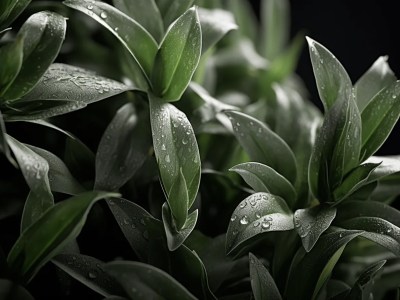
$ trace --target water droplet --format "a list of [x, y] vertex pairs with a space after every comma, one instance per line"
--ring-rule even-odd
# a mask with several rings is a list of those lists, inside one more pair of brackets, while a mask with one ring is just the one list
[[231, 220], [230, 218], [231, 222], [234, 222], [237, 218], [237, 216], [236, 215], [232, 215]]
[[182, 138], [182, 144], [186, 145], [188, 142], [188, 140], [184, 138], [183, 140]]
[[392, 96], [392, 99], [396, 99], [397, 97], [396, 93], [395, 95], [394, 93]]
[[165, 156], [165, 161], [168, 163], [170, 163], [170, 156], [168, 155]]
[[244, 216], [240, 219], [240, 224], [245, 225], [249, 223], [249, 220], [247, 216], [246, 215]]
[[86, 7], [90, 10], [94, 9], [93, 8], [93, 5], [89, 5]]
[[232, 234], [235, 235], [239, 234], [238, 233], [238, 230], [233, 230]]
[[240, 208], [244, 208], [247, 204], [247, 201], [243, 201], [240, 205]]
[[258, 213], [255, 214], [255, 215], [257, 219], [261, 218], [261, 215]]
[[339, 236], [341, 239], [343, 237], [343, 233], [340, 233]]
[[124, 219], [123, 221], [125, 225], [129, 225], [130, 224], [129, 219]]
[[107, 18], [107, 14], [105, 12], [101, 12], [100, 16], [102, 19], [106, 19]]
[[263, 222], [261, 226], [262, 226], [262, 229], [269, 229], [271, 225], [271, 223], [269, 222]]
[[166, 148], [165, 144], [162, 144], [161, 149], [165, 151], [166, 149]]
[[387, 231], [387, 233], [391, 233], [392, 232], [392, 228], [388, 228]]
[[254, 126], [254, 122], [250, 121], [250, 126]]
[[257, 221], [253, 223], [253, 227], [258, 227], [260, 224], [261, 223]]
[[120, 29], [117, 27], [115, 27], [114, 30], [117, 31]]
[[97, 273], [95, 271], [91, 271], [88, 273], [88, 277], [91, 279], [93, 279], [97, 278]]

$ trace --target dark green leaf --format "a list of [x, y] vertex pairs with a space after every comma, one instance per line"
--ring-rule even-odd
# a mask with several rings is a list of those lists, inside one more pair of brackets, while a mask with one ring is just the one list
[[9, 253], [7, 260], [11, 270], [24, 282], [29, 282], [39, 269], [62, 250], [65, 245], [78, 236], [85, 222], [90, 209], [95, 202], [103, 198], [116, 196], [115, 194], [99, 192], [87, 192], [61, 202], [49, 209], [34, 223], [25, 230], [18, 239]]
[[278, 300], [282, 299], [278, 289], [272, 277], [265, 266], [258, 260], [256, 256], [249, 252], [250, 270], [250, 274], [251, 284], [255, 300]]
[[153, 217], [144, 209], [138, 205], [130, 201], [120, 198], [107, 199], [107, 203], [124, 235], [131, 247], [142, 261], [147, 260], [148, 252], [148, 233], [146, 226], [148, 219], [153, 219]]
[[4, 112], [6, 114], [5, 119], [28, 120], [42, 119], [71, 112], [85, 107], [90, 104], [132, 89], [126, 85], [97, 75], [84, 69], [62, 64], [52, 64], [41, 80], [32, 91], [19, 101], [13, 103], [9, 106], [15, 109]]
[[315, 206], [311, 208], [295, 210], [294, 219], [295, 227], [298, 233], [301, 238], [304, 249], [309, 253], [317, 242], [322, 233], [329, 227], [336, 215], [336, 208], [330, 206], [325, 204], [320, 204], [322, 205]]
[[226, 243], [226, 251], [228, 254], [240, 247], [243, 243], [252, 238], [258, 236], [261, 238], [263, 233], [275, 231], [284, 231], [294, 229], [293, 219], [293, 215], [286, 203], [282, 198], [268, 193], [257, 193], [248, 197], [241, 202], [232, 214], [231, 221], [227, 230]]
[[5, 0], [7, 1], [2, 1], [2, 5], [0, 8], [0, 31], [4, 28], [5, 28], [11, 24], [29, 4], [32, 0]]
[[374, 290], [374, 299], [384, 299], [384, 295], [389, 291], [398, 288], [400, 283], [399, 281], [400, 275], [400, 258], [391, 258], [387, 260], [387, 261], [383, 269], [380, 273], [380, 277], [375, 279], [375, 286], [380, 288]]
[[261, 6], [261, 13], [262, 29], [261, 33], [262, 37], [262, 43], [261, 47], [263, 56], [272, 61], [278, 56], [280, 55], [285, 48], [288, 42], [290, 31], [290, 22], [289, 18], [290, 16], [289, 1], [285, 0], [263, 0]]
[[289, 276], [285, 295], [289, 300], [300, 299], [315, 299], [321, 288], [330, 275], [336, 263], [340, 257], [346, 245], [352, 240], [361, 234], [363, 231], [353, 231], [348, 230], [344, 231], [339, 231], [323, 235], [310, 252], [304, 254], [300, 259], [297, 265], [292, 266]]
[[156, 41], [160, 42], [163, 36], [164, 32], [164, 27], [162, 17], [155, 0], [137, 0], [133, 1], [129, 0], [112, 0], [115, 7], [129, 16], [136, 21], [142, 26], [153, 36]]
[[148, 155], [149, 150], [151, 146], [149, 127], [148, 121], [136, 115], [134, 107], [130, 102], [121, 107], [117, 112], [105, 131], [99, 145], [96, 156], [96, 172], [95, 189], [113, 191], [118, 189], [126, 183], [140, 168]]
[[114, 277], [122, 286], [131, 299], [139, 300], [156, 299], [174, 300], [179, 299], [183, 300], [188, 299], [196, 299], [190, 292], [172, 277], [163, 271], [150, 265], [145, 264], [138, 262], [131, 262], [123, 261], [121, 262], [112, 262], [105, 265], [105, 270]]
[[150, 75], [157, 50], [157, 43], [152, 37], [139, 23], [105, 2], [95, 1], [89, 3], [83, 0], [69, 0], [62, 2], [66, 5], [82, 12], [91, 17], [102, 25], [114, 35], [118, 38], [121, 43], [126, 47], [137, 61], [147, 76]]
[[245, 114], [238, 112], [231, 111], [226, 113], [230, 119], [234, 129], [234, 134], [243, 148], [249, 155], [251, 159], [257, 162], [265, 164], [274, 169], [292, 183], [295, 183], [297, 171], [296, 166], [296, 161], [293, 153], [285, 142], [276, 134], [272, 131], [263, 123]]
[[278, 173], [273, 169], [263, 164], [252, 162], [248, 162], [250, 163], [245, 163], [234, 166], [229, 170], [235, 172], [242, 176], [246, 183], [250, 185], [255, 192], [264, 192], [279, 196], [283, 198], [287, 203], [289, 207], [293, 207], [296, 199], [296, 193], [294, 188], [288, 180]]
[[362, 138], [361, 161], [362, 161], [368, 158], [376, 152], [386, 140], [399, 118], [400, 114], [400, 81], [396, 81], [394, 82], [378, 92], [375, 96], [368, 104], [363, 111], [361, 115], [362, 121]]
[[231, 13], [227, 11], [219, 9], [210, 10], [202, 8], [199, 8], [198, 10], [201, 27], [202, 37], [202, 53], [205, 53], [208, 49], [212, 47], [230, 31], [238, 28]]
[[10, 150], [7, 141], [7, 135], [5, 126], [3, 118], [1, 111], [0, 112], [0, 152], [1, 152], [5, 155], [8, 160], [13, 166], [17, 168], [18, 167], [17, 164], [13, 158], [10, 153]]
[[155, 94], [167, 102], [171, 102], [179, 100], [186, 89], [196, 69], [200, 59], [202, 43], [201, 38], [201, 28], [196, 8], [191, 8], [171, 25], [163, 40], [157, 53], [151, 79]]
[[338, 99], [347, 99], [351, 98], [352, 92], [352, 84], [348, 74], [341, 64], [329, 50], [317, 42], [307, 37], [307, 41], [309, 45], [310, 55], [318, 90], [321, 100], [324, 106], [325, 111], [328, 111]]
[[251, 6], [250, 2], [246, 1], [238, 0], [227, 0], [227, 5], [228, 9], [234, 14], [235, 20], [238, 26], [238, 30], [241, 35], [246, 38], [256, 42], [258, 33], [257, 32], [257, 19], [255, 15]]
[[96, 258], [80, 254], [59, 254], [51, 260], [55, 265], [75, 279], [96, 292], [104, 296], [117, 295], [125, 295], [121, 288], [109, 274], [104, 271], [104, 263]]
[[187, 186], [181, 168], [179, 174], [176, 180], [173, 184], [168, 198], [168, 202], [173, 218], [176, 228], [179, 232], [182, 229], [186, 222], [188, 215], [188, 201], [189, 203]]
[[4, 100], [4, 95], [17, 77], [21, 69], [23, 58], [23, 48], [24, 38], [21, 36], [19, 36], [16, 41], [5, 45], [0, 48], [0, 62], [2, 66], [0, 70], [0, 105]]
[[188, 10], [193, 4], [194, 0], [182, 0], [178, 1], [162, 0], [155, 0], [156, 3], [162, 16], [164, 23], [164, 28], [168, 28], [173, 21], [174, 21]]
[[164, 202], [162, 209], [162, 218], [167, 239], [168, 247], [171, 252], [179, 248], [193, 230], [196, 224], [198, 216], [198, 209], [189, 214], [184, 224], [181, 229], [177, 230], [172, 217], [172, 213], [167, 202]]
[[21, 223], [21, 232], [25, 230], [30, 225], [36, 221], [49, 207], [53, 206], [54, 202], [53, 196], [50, 189], [48, 173], [49, 171], [49, 164], [44, 158], [37, 154], [26, 146], [8, 135], [7, 140], [9, 145], [16, 158], [26, 182], [29, 186], [31, 191], [25, 206]]
[[391, 84], [397, 80], [393, 72], [390, 68], [387, 62], [388, 56], [380, 56], [374, 63], [361, 77], [354, 86], [355, 95], [357, 104], [360, 112], [362, 112], [364, 109], [377, 93]]
[[11, 100], [20, 98], [31, 91], [45, 73], [49, 66], [53, 63], [59, 52], [65, 37], [66, 29], [66, 20], [63, 16], [50, 12], [40, 12], [31, 16], [24, 24], [17, 35], [24, 39], [23, 54], [23, 62], [22, 67], [11, 87], [4, 93], [4, 98]]
[[18, 284], [6, 279], [0, 279], [0, 299], [5, 300], [34, 300], [34, 299], [25, 288], [19, 285]]
[[400, 172], [400, 156], [372, 156], [366, 160], [365, 163], [368, 164], [376, 164], [378, 165], [372, 172], [368, 179], [368, 183], [377, 180], [383, 179], [388, 176]]
[[159, 98], [150, 97], [150, 107], [151, 125], [153, 136], [153, 144], [155, 153], [159, 167], [162, 183], [167, 196], [169, 197], [173, 185], [178, 178], [181, 168], [187, 186], [189, 198], [188, 209], [192, 206], [197, 194], [200, 181], [201, 162], [196, 139], [192, 127], [185, 114], [170, 104], [161, 102]]

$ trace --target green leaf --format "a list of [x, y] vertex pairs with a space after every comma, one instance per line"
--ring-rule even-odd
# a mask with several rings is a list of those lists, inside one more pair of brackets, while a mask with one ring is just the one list
[[9, 100], [14, 100], [20, 98], [32, 90], [42, 77], [58, 55], [66, 33], [66, 20], [63, 16], [50, 12], [40, 12], [31, 16], [22, 26], [18, 34], [24, 39], [23, 52], [23, 63], [21, 69], [13, 83], [3, 96]]
[[156, 3], [162, 16], [162, 17], [164, 24], [164, 28], [168, 28], [173, 21], [174, 21], [188, 10], [193, 4], [194, 0], [182, 0], [178, 1], [162, 0], [155, 0]]
[[262, 163], [274, 169], [292, 183], [295, 183], [297, 171], [296, 164], [296, 160], [293, 153], [285, 142], [276, 134], [268, 128], [268, 126], [254, 118], [239, 112], [230, 111], [225, 113], [230, 119], [234, 129], [234, 134], [243, 148], [249, 155], [251, 159], [257, 162]]
[[220, 40], [229, 32], [238, 29], [238, 27], [231, 12], [220, 9], [214, 9], [212, 10], [201, 8], [198, 9], [199, 18], [201, 26], [202, 38], [202, 53], [205, 53], [208, 49], [212, 47]]
[[304, 249], [308, 252], [312, 251], [311, 250], [317, 242], [323, 232], [328, 229], [336, 215], [336, 208], [330, 206], [325, 204], [323, 204], [309, 208], [296, 210], [294, 214], [294, 222], [296, 230], [301, 238]]
[[353, 286], [350, 292], [346, 297], [346, 300], [366, 299], [370, 298], [370, 295], [373, 290], [373, 282], [378, 272], [385, 264], [387, 260], [382, 260], [384, 261], [379, 261], [367, 267], [361, 274]]
[[0, 152], [1, 152], [5, 155], [8, 160], [13, 166], [17, 168], [18, 166], [17, 164], [11, 155], [8, 143], [7, 142], [7, 135], [5, 126], [3, 118], [1, 111], [0, 112]]
[[250, 2], [246, 1], [238, 0], [228, 0], [226, 5], [229, 11], [230, 11], [234, 14], [235, 20], [238, 26], [238, 30], [241, 35], [246, 38], [252, 41], [256, 41], [258, 37], [257, 27], [258, 25], [256, 21], [257, 19], [251, 6]]
[[395, 81], [384, 89], [380, 90], [364, 109], [361, 115], [362, 121], [362, 136], [361, 161], [365, 160], [375, 153], [380, 148], [387, 138], [397, 122], [400, 115], [400, 81]]
[[129, 51], [136, 60], [143, 70], [145, 75], [149, 78], [157, 50], [157, 43], [147, 31], [136, 21], [112, 6], [104, 2], [99, 1], [95, 1], [88, 3], [84, 0], [67, 0], [62, 2], [67, 6], [80, 11], [86, 14], [95, 20], [103, 26], [119, 39], [119, 40]]
[[112, 262], [105, 265], [105, 270], [114, 277], [122, 286], [132, 300], [161, 299], [172, 300], [179, 299], [183, 300], [190, 299], [196, 299], [190, 292], [166, 272], [147, 264], [136, 262], [120, 261], [122, 262]]
[[25, 288], [7, 279], [0, 279], [0, 299], [5, 300], [34, 300], [34, 299]]
[[167, 202], [165, 202], [162, 207], [162, 218], [167, 239], [168, 247], [171, 252], [179, 248], [193, 230], [196, 224], [198, 216], [198, 211], [197, 209], [188, 215], [186, 220], [184, 224], [181, 229], [177, 230], [172, 217], [172, 213], [170, 208]]
[[24, 37], [19, 36], [15, 42], [9, 43], [1, 47], [0, 48], [0, 61], [2, 66], [0, 70], [0, 105], [4, 100], [4, 95], [13, 83], [17, 77], [21, 69], [23, 60], [23, 53]]
[[309, 45], [310, 55], [318, 90], [322, 102], [324, 106], [325, 111], [328, 111], [338, 99], [347, 99], [351, 98], [352, 92], [352, 84], [348, 74], [341, 64], [329, 50], [317, 42], [307, 37], [307, 41]]
[[278, 300], [282, 299], [282, 298], [276, 285], [273, 278], [263, 264], [258, 260], [256, 256], [249, 252], [250, 270], [250, 276], [252, 289], [254, 296], [254, 300]]
[[339, 231], [323, 235], [310, 252], [304, 254], [297, 264], [298, 265], [293, 266], [289, 275], [286, 291], [286, 298], [290, 300], [295, 299], [315, 299], [319, 291], [330, 275], [344, 248], [349, 242], [361, 234], [363, 231], [353, 231], [347, 230], [345, 231]]
[[5, 0], [7, 1], [2, 1], [2, 5], [0, 8], [0, 31], [5, 28], [9, 26], [22, 12], [29, 4], [32, 0]]
[[386, 263], [380, 274], [379, 278], [375, 278], [375, 286], [380, 288], [374, 290], [374, 298], [379, 299], [384, 299], [384, 295], [390, 290], [394, 290], [399, 287], [400, 263], [400, 258], [389, 258]]
[[23, 231], [30, 225], [36, 221], [49, 207], [53, 206], [54, 202], [53, 196], [50, 189], [48, 173], [49, 171], [49, 164], [44, 158], [37, 154], [26, 146], [8, 135], [7, 140], [9, 145], [16, 158], [26, 182], [29, 186], [31, 191], [24, 209], [21, 224], [21, 231]]
[[164, 27], [162, 17], [155, 0], [138, 0], [134, 1], [128, 0], [112, 0], [115, 7], [126, 14], [142, 26], [153, 36], [155, 40], [159, 42], [162, 38], [164, 34]]
[[374, 63], [361, 77], [354, 86], [354, 90], [357, 104], [360, 112], [362, 112], [365, 108], [378, 92], [395, 82], [396, 78], [393, 72], [390, 68], [387, 62], [388, 56], [380, 56]]
[[113, 80], [102, 77], [81, 68], [71, 66], [62, 64], [53, 64], [46, 72], [40, 82], [36, 85], [34, 89], [23, 98], [9, 105], [10, 110], [4, 111], [6, 120], [31, 120], [47, 118], [71, 112], [86, 107], [88, 104], [99, 101], [132, 89], [129, 87]]
[[87, 192], [58, 203], [49, 209], [34, 223], [25, 230], [20, 236], [9, 253], [7, 260], [11, 270], [24, 282], [29, 282], [41, 267], [61, 251], [65, 245], [78, 236], [85, 222], [90, 209], [95, 202], [103, 198], [116, 196], [116, 194], [100, 192]]
[[60, 254], [52, 259], [52, 262], [59, 268], [81, 283], [105, 297], [112, 295], [125, 295], [122, 289], [110, 275], [104, 271], [104, 263], [96, 258], [80, 254]]
[[400, 156], [370, 156], [365, 162], [365, 164], [377, 164], [378, 166], [373, 170], [371, 174], [368, 178], [368, 183], [377, 180], [383, 179], [388, 176], [400, 172]]
[[159, 167], [162, 183], [167, 196], [169, 197], [173, 185], [180, 175], [180, 168], [185, 179], [189, 197], [188, 208], [192, 206], [197, 194], [200, 181], [201, 163], [197, 142], [192, 127], [185, 114], [170, 104], [161, 102], [160, 99], [150, 96], [150, 109], [151, 125], [153, 136], [153, 145], [155, 154]]
[[266, 59], [273, 61], [278, 56], [280, 55], [285, 48], [288, 42], [290, 31], [290, 16], [289, 1], [285, 0], [265, 0], [261, 2], [261, 19], [262, 23], [261, 38], [262, 41], [261, 46], [261, 52]]
[[182, 167], [179, 171], [179, 174], [176, 180], [173, 184], [168, 198], [168, 202], [171, 212], [173, 216], [174, 223], [176, 226], [177, 232], [181, 230], [185, 224], [188, 216], [188, 201], [189, 203], [187, 186], [182, 171]]
[[239, 248], [247, 241], [255, 237], [262, 238], [262, 234], [269, 232], [290, 230], [294, 228], [293, 219], [293, 215], [284, 200], [278, 196], [266, 193], [255, 193], [245, 199], [240, 203], [232, 214], [231, 221], [228, 227], [226, 239], [226, 251], [228, 254]]
[[149, 150], [151, 146], [149, 125], [146, 119], [140, 118], [136, 114], [133, 104], [129, 103], [123, 106], [118, 110], [102, 136], [96, 155], [96, 172], [95, 189], [112, 191], [117, 190], [127, 182], [140, 168], [148, 155]]
[[157, 53], [151, 78], [155, 94], [167, 102], [178, 101], [187, 87], [196, 69], [200, 59], [202, 43], [201, 38], [201, 29], [198, 14], [196, 8], [191, 8], [171, 25], [164, 38]]
[[148, 252], [148, 233], [146, 225], [149, 219], [154, 219], [145, 209], [134, 203], [125, 199], [119, 198], [107, 199], [107, 203], [124, 235], [126, 239], [139, 258], [143, 261], [147, 260]]
[[296, 192], [294, 188], [290, 182], [281, 175], [271, 168], [263, 164], [252, 162], [248, 162], [250, 163], [245, 163], [234, 166], [229, 170], [235, 172], [242, 176], [246, 183], [250, 185], [255, 192], [264, 192], [279, 196], [283, 198], [287, 203], [289, 207], [293, 207], [296, 199]]
[[49, 166], [48, 177], [49, 179], [50, 189], [55, 192], [58, 192], [70, 195], [76, 195], [85, 191], [78, 181], [74, 178], [65, 164], [61, 159], [52, 153], [46, 150], [36, 147], [29, 145], [25, 145], [32, 150], [41, 157], [45, 159]]

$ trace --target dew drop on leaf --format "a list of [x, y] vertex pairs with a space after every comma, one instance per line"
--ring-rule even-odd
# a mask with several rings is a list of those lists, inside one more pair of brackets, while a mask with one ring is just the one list
[[102, 19], [106, 19], [107, 18], [107, 14], [105, 12], [101, 12], [100, 16]]
[[243, 201], [240, 205], [240, 208], [244, 208], [247, 204], [247, 201]]
[[257, 221], [253, 223], [253, 227], [258, 227], [260, 224], [261, 223]]
[[247, 225], [249, 222], [249, 220], [247, 216], [246, 215], [244, 216], [240, 219], [240, 224], [245, 225]]
[[165, 161], [168, 163], [170, 163], [170, 156], [168, 155], [165, 156]]
[[95, 271], [91, 271], [88, 273], [88, 277], [91, 279], [93, 279], [97, 278], [97, 273]]
[[230, 218], [231, 222], [234, 222], [237, 218], [237, 216], [236, 215], [232, 215], [231, 220]]

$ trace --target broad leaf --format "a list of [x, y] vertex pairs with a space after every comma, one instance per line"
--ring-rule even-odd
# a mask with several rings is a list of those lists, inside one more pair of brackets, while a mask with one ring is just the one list
[[198, 216], [198, 211], [197, 209], [188, 215], [181, 229], [177, 229], [172, 218], [172, 213], [168, 203], [164, 203], [162, 209], [162, 218], [167, 239], [168, 247], [171, 252], [179, 248], [193, 230], [196, 224]]
[[330, 51], [317, 42], [307, 37], [307, 41], [309, 45], [310, 55], [318, 90], [322, 102], [324, 106], [325, 111], [328, 111], [338, 99], [349, 99], [352, 94], [352, 83], [345, 69]]
[[34, 300], [34, 299], [26, 289], [18, 284], [7, 279], [0, 279], [0, 299], [5, 300]]
[[279, 196], [283, 198], [287, 203], [289, 207], [293, 207], [296, 199], [296, 192], [293, 186], [288, 180], [278, 173], [273, 169], [263, 164], [252, 162], [248, 162], [250, 163], [245, 163], [234, 166], [229, 170], [235, 172], [242, 176], [246, 183], [250, 185], [255, 192], [264, 192]]
[[17, 164], [13, 158], [12, 157], [10, 151], [9, 146], [7, 142], [7, 135], [5, 126], [4, 122], [3, 117], [0, 110], [0, 152], [1, 152], [5, 155], [8, 160], [13, 166], [17, 168]]
[[285, 294], [287, 299], [314, 299], [325, 282], [329, 277], [336, 263], [340, 257], [346, 245], [352, 240], [361, 234], [361, 231], [339, 231], [323, 235], [310, 252], [304, 254], [299, 260], [297, 264], [293, 266], [289, 275], [286, 292]]
[[250, 270], [250, 276], [252, 289], [254, 296], [255, 300], [278, 300], [282, 299], [282, 298], [272, 276], [270, 274], [265, 266], [258, 260], [256, 256], [249, 252]]
[[131, 89], [127, 86], [115, 81], [97, 75], [84, 69], [62, 64], [52, 64], [41, 80], [30, 93], [20, 100], [10, 105], [11, 110], [4, 111], [5, 119], [28, 120], [41, 119], [68, 113], [86, 107], [87, 105], [121, 93]]
[[238, 0], [229, 0], [226, 1], [228, 9], [234, 14], [235, 20], [238, 25], [238, 30], [241, 35], [247, 39], [252, 41], [256, 41], [258, 33], [257, 32], [257, 19], [251, 6], [250, 2], [246, 1]]
[[201, 162], [196, 139], [192, 127], [185, 114], [170, 104], [162, 103], [159, 98], [150, 97], [150, 112], [154, 151], [158, 162], [162, 183], [167, 196], [169, 197], [172, 187], [179, 176], [181, 168], [187, 186], [189, 199], [188, 208], [191, 207], [196, 197], [200, 181]]
[[34, 223], [25, 230], [20, 236], [9, 253], [7, 260], [11, 270], [24, 282], [29, 282], [41, 267], [61, 251], [63, 247], [78, 236], [85, 222], [90, 209], [94, 203], [102, 198], [116, 196], [115, 194], [99, 192], [87, 192], [61, 202], [49, 209]]
[[104, 269], [104, 263], [96, 258], [80, 254], [59, 254], [51, 260], [55, 265], [75, 279], [96, 292], [104, 296], [118, 295], [122, 296], [124, 293], [120, 286], [115, 281]]
[[361, 114], [362, 122], [362, 147], [360, 160], [362, 161], [368, 158], [376, 152], [382, 145], [388, 137], [399, 118], [400, 114], [400, 81], [396, 81], [391, 84], [382, 90], [370, 101]]
[[246, 242], [254, 237], [259, 236], [260, 240], [263, 234], [269, 232], [290, 230], [294, 228], [293, 215], [286, 203], [282, 198], [268, 193], [255, 193], [242, 201], [232, 214], [231, 221], [228, 227], [226, 239], [226, 251], [228, 254], [240, 247]]
[[66, 29], [66, 19], [62, 16], [55, 13], [46, 11], [37, 13], [31, 16], [24, 24], [17, 35], [24, 39], [23, 56], [23, 63], [21, 69], [11, 87], [4, 93], [4, 98], [11, 100], [17, 99], [23, 96], [33, 89], [57, 56], [65, 37]]
[[196, 299], [190, 292], [166, 272], [152, 266], [138, 262], [133, 262], [124, 261], [120, 262], [112, 262], [105, 265], [105, 270], [115, 278], [119, 282], [131, 299], [143, 300], [150, 299], [161, 299], [172, 300], [179, 299], [183, 300], [190, 299]]
[[309, 208], [296, 210], [294, 216], [294, 222], [296, 230], [301, 238], [304, 249], [309, 253], [317, 242], [322, 233], [329, 228], [329, 227], [336, 215], [336, 208], [323, 204], [316, 206]]
[[229, 32], [238, 28], [233, 16], [230, 12], [224, 10], [218, 9], [209, 10], [203, 8], [199, 8], [198, 10], [201, 27], [202, 37], [202, 53], [205, 53], [208, 49], [212, 47]]
[[96, 176], [95, 185], [96, 189], [103, 190], [113, 191], [118, 189], [126, 183], [140, 168], [143, 164], [148, 154], [151, 145], [149, 125], [146, 119], [137, 117], [133, 104], [129, 103], [121, 107], [116, 113], [113, 119], [108, 126], [103, 135], [98, 148], [96, 156]]
[[165, 101], [168, 102], [178, 101], [188, 86], [200, 60], [202, 43], [201, 38], [201, 28], [196, 8], [191, 8], [171, 25], [157, 53], [151, 79], [153, 85], [154, 93]]
[[91, 17], [98, 22], [118, 38], [121, 43], [126, 47], [137, 61], [147, 76], [150, 75], [157, 49], [157, 43], [147, 31], [136, 21], [112, 6], [104, 2], [98, 1], [89, 2], [82, 0], [67, 0], [62, 3], [68, 6], [84, 13]]
[[393, 72], [390, 68], [387, 62], [388, 56], [380, 56], [374, 63], [361, 77], [354, 86], [354, 90], [355, 94], [356, 102], [360, 112], [362, 112], [365, 108], [378, 92], [385, 88], [394, 82], [396, 78]]
[[368, 164], [376, 164], [378, 165], [372, 172], [368, 179], [368, 182], [371, 182], [377, 180], [383, 179], [388, 176], [400, 172], [400, 156], [372, 156], [366, 160], [365, 163]]
[[234, 134], [243, 148], [249, 155], [251, 159], [257, 162], [262, 163], [274, 169], [292, 183], [296, 180], [297, 169], [296, 166], [296, 161], [293, 153], [285, 142], [276, 134], [272, 131], [263, 123], [245, 114], [238, 112], [231, 111], [226, 113], [230, 119], [234, 129]]
[[172, 22], [173, 22], [179, 17], [187, 11], [193, 4], [194, 0], [182, 0], [178, 1], [162, 0], [155, 0], [156, 3], [162, 16], [162, 17], [164, 24], [164, 28], [168, 28]]
[[32, 0], [5, 0], [4, 2], [3, 0], [0, 9], [0, 31], [10, 25], [20, 14], [27, 7], [31, 1]]
[[129, 16], [138, 23], [142, 26], [153, 36], [155, 40], [159, 42], [162, 38], [164, 34], [164, 26], [161, 14], [156, 4], [155, 0], [113, 0], [113, 3], [115, 7]]
[[186, 222], [188, 215], [188, 202], [189, 202], [187, 185], [181, 169], [180, 168], [179, 174], [176, 180], [172, 186], [168, 199], [169, 207], [173, 216], [174, 223], [178, 231], [182, 229]]

